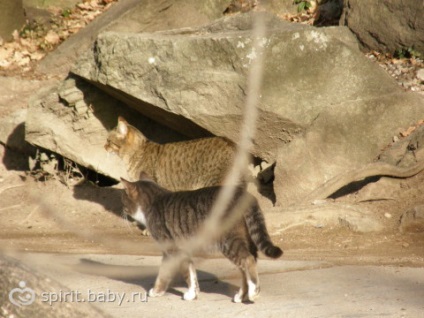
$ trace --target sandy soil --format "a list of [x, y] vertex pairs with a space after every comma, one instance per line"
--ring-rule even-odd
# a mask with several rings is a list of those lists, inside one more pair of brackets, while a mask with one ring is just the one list
[[[36, 181], [24, 171], [26, 158], [0, 146], [0, 154], [2, 161], [0, 168], [0, 229], [0, 238], [2, 249], [12, 251], [92, 254], [97, 253], [102, 254], [159, 255], [159, 251], [151, 238], [142, 236], [137, 226], [121, 217], [120, 186], [106, 187], [99, 187], [90, 182], [84, 182], [80, 185], [68, 186], [54, 178], [47, 181]], [[278, 222], [285, 216], [276, 209], [266, 212], [268, 226], [275, 242], [285, 250], [284, 258], [288, 260], [331, 261], [337, 264], [392, 264], [414, 266], [424, 266], [424, 233], [399, 233], [399, 219], [402, 214], [415, 206], [423, 204], [424, 180], [424, 172], [405, 180], [380, 180], [378, 188], [390, 188], [391, 199], [380, 200], [357, 203], [378, 218], [384, 225], [384, 230], [376, 233], [358, 233], [339, 225], [331, 225], [320, 227], [305, 225], [290, 228], [282, 232]], [[336, 200], [345, 203], [351, 203], [361, 197], [361, 191]], [[4, 164], [5, 160], [10, 165], [23, 170], [8, 170]]]

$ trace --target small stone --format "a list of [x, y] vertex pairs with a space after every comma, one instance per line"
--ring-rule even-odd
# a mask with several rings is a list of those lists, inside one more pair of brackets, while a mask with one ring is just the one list
[[311, 203], [314, 205], [321, 205], [326, 203], [327, 201], [322, 199], [319, 199], [315, 200]]
[[392, 217], [393, 216], [389, 213], [385, 213], [384, 215], [387, 219], [391, 219]]
[[408, 248], [410, 244], [406, 242], [402, 244], [403, 249], [404, 248]]

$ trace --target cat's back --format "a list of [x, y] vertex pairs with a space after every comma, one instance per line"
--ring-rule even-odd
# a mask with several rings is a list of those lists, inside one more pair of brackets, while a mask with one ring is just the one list
[[157, 163], [156, 176], [158, 183], [172, 190], [190, 190], [220, 185], [224, 179], [226, 174], [231, 166], [235, 155], [236, 148], [232, 142], [222, 137], [210, 137], [162, 145], [162, 148], [159, 153]]
[[214, 156], [215, 160], [226, 160], [234, 155], [236, 148], [234, 144], [229, 140], [223, 137], [206, 137], [204, 138], [194, 139], [192, 140], [169, 143], [163, 145], [162, 154], [166, 156], [177, 156], [183, 153], [186, 157], [185, 160], [193, 160], [199, 158], [203, 158], [207, 155], [210, 156], [210, 155]]
[[[152, 216], [150, 220], [150, 227], [152, 235], [159, 240], [173, 240], [192, 237], [196, 234], [199, 228], [211, 214], [213, 208], [221, 191], [227, 191], [224, 187], [214, 186], [191, 191], [163, 192], [157, 196], [151, 206]], [[229, 204], [225, 209], [224, 218], [239, 212], [237, 208], [241, 203], [240, 199], [253, 200], [249, 203], [254, 206], [257, 204], [256, 199], [241, 187], [237, 187], [233, 197]], [[239, 221], [233, 220], [234, 224], [231, 231], [246, 232], [244, 222], [240, 222], [242, 219], [243, 210]]]

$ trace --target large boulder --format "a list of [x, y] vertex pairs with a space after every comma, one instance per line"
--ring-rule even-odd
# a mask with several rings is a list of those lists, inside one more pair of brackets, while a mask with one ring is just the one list
[[396, 0], [374, 1], [348, 0], [344, 0], [344, 12], [341, 20], [341, 24], [348, 26], [356, 35], [360, 41], [366, 48], [379, 51], [393, 53], [399, 49], [405, 49], [412, 48], [424, 54], [424, 3], [421, 1], [400, 1]]
[[[109, 32], [99, 35], [94, 49], [80, 59], [77, 65], [72, 69], [73, 73], [93, 83], [108, 93], [122, 100], [127, 96], [131, 96], [132, 100], [126, 99], [130, 105], [146, 116], [163, 123], [190, 136], [191, 132], [175, 126], [176, 122], [164, 123], [162, 117], [180, 115], [213, 133], [237, 141], [247, 90], [246, 79], [250, 64], [256, 53], [252, 45], [252, 14], [246, 14], [222, 19], [206, 27], [151, 33], [121, 33]], [[278, 147], [289, 142], [314, 120], [321, 111], [348, 98], [356, 98], [365, 85], [360, 75], [368, 73], [369, 63], [359, 52], [349, 47], [356, 43], [347, 28], [330, 28], [318, 30], [313, 28], [283, 21], [271, 15], [266, 15], [269, 31], [262, 43], [265, 47], [266, 61], [262, 95], [259, 107], [260, 115], [258, 126], [259, 132], [255, 140], [256, 147], [253, 151], [255, 155], [269, 161], [275, 161]], [[367, 89], [388, 93], [396, 85], [386, 78], [390, 87], [383, 87], [376, 82]], [[354, 75], [347, 79], [344, 74], [350, 66]], [[358, 57], [363, 59], [364, 66], [356, 66]], [[340, 88], [340, 82], [346, 82], [347, 88]], [[346, 92], [351, 85], [358, 89]], [[146, 108], [145, 103], [154, 106]], [[339, 93], [341, 89], [345, 95]]]
[[[85, 88], [77, 99], [67, 98], [63, 87], [35, 99], [32, 104], [26, 125], [28, 142], [59, 152], [83, 165], [88, 165], [114, 177], [121, 176], [111, 169], [115, 164], [106, 165], [102, 146], [108, 130], [114, 126], [117, 114], [129, 113], [129, 120], [143, 129], [144, 124], [124, 104], [173, 131], [192, 137], [199, 137], [211, 134], [223, 136], [237, 142], [247, 91], [246, 79], [251, 61], [257, 52], [252, 46], [252, 13], [227, 17], [204, 27], [152, 33], [126, 33], [108, 32], [100, 34], [92, 50], [82, 56], [72, 72], [108, 94], [98, 94], [103, 102], [87, 101]], [[326, 181], [340, 174], [373, 161], [401, 127], [408, 127], [424, 114], [423, 98], [417, 95], [405, 93], [397, 85], [380, 67], [364, 57], [350, 31], [344, 27], [319, 28], [287, 23], [267, 14], [268, 32], [261, 42], [265, 56], [264, 74], [259, 109], [258, 129], [254, 142], [253, 154], [271, 163], [276, 162], [274, 186], [278, 204], [286, 206], [300, 201]], [[80, 106], [83, 111], [77, 122], [74, 118]], [[77, 136], [72, 146], [62, 147], [70, 142], [71, 136]], [[79, 80], [77, 86], [88, 85]], [[107, 96], [115, 97], [120, 103]]]
[[206, 1], [190, 0], [180, 0], [177, 2], [170, 0], [164, 0], [160, 1], [152, 0], [143, 1], [135, 0], [121, 0], [116, 3], [107, 11], [94, 20], [94, 21], [64, 42], [53, 52], [40, 62], [38, 67], [38, 71], [49, 75], [54, 74], [60, 75], [67, 74], [71, 66], [83, 52], [90, 48], [99, 33], [106, 30], [112, 31], [139, 32], [149, 32], [179, 28], [204, 25], [222, 16], [223, 11], [228, 7], [230, 0], [210, 0]]
[[[276, 162], [275, 186], [278, 203], [285, 205], [297, 202], [322, 183], [350, 168], [358, 167], [375, 159], [381, 149], [387, 145], [400, 127], [409, 126], [424, 114], [423, 99], [416, 95], [404, 93], [385, 72], [362, 55], [347, 28], [318, 28], [289, 24], [268, 15], [268, 32], [262, 43], [265, 48], [265, 67], [259, 111], [258, 131], [254, 143], [253, 154], [270, 162]], [[145, 115], [185, 134], [190, 135], [184, 128], [163, 120], [167, 116], [181, 115], [216, 135], [225, 136], [237, 142], [246, 94], [246, 78], [250, 63], [255, 56], [251, 35], [252, 13], [225, 18], [203, 28], [141, 34], [108, 32], [100, 35], [93, 50], [80, 59], [73, 72], [98, 86], [106, 92], [122, 100]]]

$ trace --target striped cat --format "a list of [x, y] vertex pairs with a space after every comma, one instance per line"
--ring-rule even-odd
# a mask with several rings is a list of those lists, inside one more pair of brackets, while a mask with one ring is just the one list
[[211, 186], [221, 185], [227, 172], [231, 166], [237, 148], [227, 139], [220, 137], [214, 137], [162, 144], [158, 144], [149, 140], [136, 128], [132, 126], [123, 118], [119, 116], [116, 128], [110, 132], [105, 147], [107, 151], [118, 155], [124, 162], [130, 181], [137, 181], [142, 171], [146, 172], [156, 182], [162, 186], [173, 191], [190, 190]]
[[[173, 275], [166, 270], [173, 253], [181, 250], [183, 240], [194, 237], [208, 216], [221, 188], [217, 187], [212, 187], [189, 191], [172, 192], [163, 188], [153, 181], [146, 174], [141, 174], [141, 181], [131, 182], [121, 179], [125, 188], [122, 199], [124, 207], [124, 212], [139, 222], [145, 224], [152, 236], [162, 248], [164, 257], [154, 286], [149, 292], [150, 297], [162, 296], [166, 292]], [[222, 227], [233, 222], [223, 233], [218, 233], [218, 237], [213, 245], [219, 249], [223, 254], [239, 268], [242, 274], [242, 285], [238, 293], [234, 296], [233, 301], [238, 302], [253, 301], [259, 293], [259, 281], [256, 266], [258, 249], [270, 258], [279, 258], [284, 252], [272, 243], [266, 228], [264, 218], [257, 201], [254, 197], [244, 192], [243, 188], [238, 188], [232, 202], [226, 210], [222, 219]], [[188, 300], [196, 299], [199, 292], [199, 287], [195, 270], [191, 260], [188, 256], [181, 261], [179, 267], [188, 284], [188, 291], [184, 294], [183, 299]], [[239, 206], [239, 200], [245, 194], [250, 204], [237, 219], [229, 221], [229, 217], [235, 206]]]

